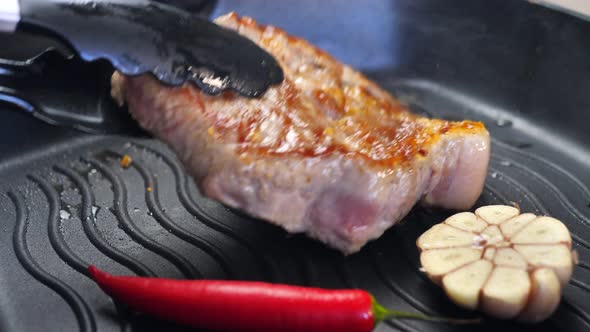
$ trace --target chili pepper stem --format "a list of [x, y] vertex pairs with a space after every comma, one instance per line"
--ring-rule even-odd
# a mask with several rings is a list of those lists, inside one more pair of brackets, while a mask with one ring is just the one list
[[467, 319], [463, 319], [443, 317], [430, 316], [422, 314], [406, 312], [388, 309], [379, 304], [373, 297], [372, 299], [372, 312], [374, 317], [375, 325], [381, 322], [386, 320], [397, 319], [408, 319], [428, 321], [436, 322], [440, 322], [452, 324], [475, 324], [481, 322], [480, 318]]

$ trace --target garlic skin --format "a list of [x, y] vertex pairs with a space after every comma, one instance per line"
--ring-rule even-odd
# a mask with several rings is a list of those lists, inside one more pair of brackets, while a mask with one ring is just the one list
[[443, 287], [447, 295], [453, 302], [462, 307], [473, 310], [478, 309], [493, 317], [504, 319], [515, 319], [527, 322], [537, 322], [547, 319], [556, 309], [561, 299], [561, 288], [569, 282], [573, 269], [575, 258], [571, 248], [571, 236], [566, 226], [560, 221], [554, 218], [527, 213], [521, 214], [518, 208], [502, 205], [491, 205], [478, 208], [475, 213], [467, 212], [458, 213], [448, 218], [442, 223], [433, 226], [418, 238], [417, 245], [421, 252], [420, 258], [422, 269], [432, 281]]

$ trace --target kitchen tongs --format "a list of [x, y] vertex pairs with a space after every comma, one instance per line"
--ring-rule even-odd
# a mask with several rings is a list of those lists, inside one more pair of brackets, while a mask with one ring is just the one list
[[18, 30], [32, 31], [53, 36], [66, 43], [82, 59], [87, 62], [103, 59], [107, 60], [119, 71], [127, 75], [150, 73], [164, 83], [170, 85], [180, 85], [188, 81], [195, 83], [205, 92], [215, 94], [227, 89], [234, 90], [245, 96], [254, 97], [261, 95], [270, 85], [278, 83], [284, 78], [279, 65], [273, 57], [250, 40], [233, 31], [221, 27], [203, 18], [170, 6], [148, 0], [1, 0], [0, 5], [0, 31], [11, 32]]

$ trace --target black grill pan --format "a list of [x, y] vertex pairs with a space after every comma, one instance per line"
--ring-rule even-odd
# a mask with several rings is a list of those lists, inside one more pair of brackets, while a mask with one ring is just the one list
[[[332, 288], [359, 287], [372, 292], [379, 301], [391, 308], [438, 315], [472, 317], [470, 313], [456, 307], [419, 271], [418, 254], [414, 242], [418, 234], [455, 212], [417, 207], [403, 221], [357, 254], [346, 257], [302, 236], [290, 234], [202, 196], [168, 147], [135, 129], [116, 135], [92, 135], [40, 122], [13, 105], [0, 104], [0, 331], [187, 331], [182, 327], [147, 317], [117, 306], [82, 273], [89, 263], [113, 273], [180, 278], [209, 278], [259, 280]], [[439, 1], [413, 0], [352, 2], [303, 0], [296, 3], [255, 0], [247, 2], [219, 1], [215, 13], [234, 9], [302, 36], [364, 71], [415, 111], [435, 118], [484, 120], [492, 135], [492, 158], [485, 189], [477, 205], [517, 202], [523, 210], [558, 217], [571, 229], [580, 259], [555, 316], [540, 325], [529, 325], [487, 319], [479, 326], [453, 326], [413, 321], [392, 321], [377, 327], [375, 331], [590, 331], [590, 160], [588, 122], [590, 118], [590, 25], [582, 20], [520, 1]], [[97, 84], [95, 89], [75, 92], [84, 105], [109, 105], [109, 97], [104, 64], [81, 65], [52, 56], [38, 60], [51, 68], [76, 68], [76, 74], [64, 69], [60, 83], [72, 78]], [[126, 153], [134, 159], [129, 168], [121, 168], [120, 157]], [[0, 68], [0, 77], [9, 85], [11, 72]], [[65, 95], [63, 109], [72, 109]]]

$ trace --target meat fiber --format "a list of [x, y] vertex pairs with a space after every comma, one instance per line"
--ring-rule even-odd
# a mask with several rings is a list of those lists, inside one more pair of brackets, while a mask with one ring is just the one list
[[482, 191], [490, 154], [489, 135], [482, 123], [469, 121], [455, 122], [424, 118], [413, 114], [386, 92], [359, 73], [303, 40], [289, 35], [276, 27], [259, 25], [252, 19], [231, 13], [216, 19], [217, 24], [235, 30], [254, 41], [277, 59], [284, 70], [285, 80], [279, 85], [271, 87], [261, 98], [251, 99], [227, 91], [218, 96], [207, 95], [191, 85], [173, 88], [164, 86], [148, 75], [131, 78], [115, 73], [112, 78], [112, 94], [121, 104], [125, 103], [140, 125], [167, 143], [178, 155], [205, 195], [277, 225], [292, 233], [303, 232], [347, 254], [355, 252], [403, 218], [417, 202], [450, 209], [469, 209]]

